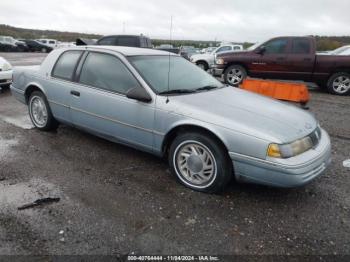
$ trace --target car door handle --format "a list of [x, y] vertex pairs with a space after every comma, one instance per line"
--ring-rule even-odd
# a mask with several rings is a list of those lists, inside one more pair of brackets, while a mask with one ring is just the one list
[[80, 92], [72, 90], [71, 92], [70, 90], [70, 94], [77, 97], [80, 97]]

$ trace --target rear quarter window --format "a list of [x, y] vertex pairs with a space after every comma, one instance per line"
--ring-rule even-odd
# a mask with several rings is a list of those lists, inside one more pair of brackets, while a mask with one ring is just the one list
[[98, 41], [98, 45], [115, 45], [116, 41], [116, 38], [114, 37], [107, 37], [103, 38]]
[[297, 54], [309, 54], [311, 50], [310, 41], [307, 39], [293, 39], [292, 44], [292, 53]]
[[82, 51], [66, 51], [59, 57], [56, 63], [52, 72], [52, 76], [55, 77], [67, 80], [72, 80], [73, 74], [76, 67], [78, 61], [82, 53]]
[[118, 46], [122, 46], [135, 47], [140, 47], [140, 39], [136, 37], [119, 37], [117, 43]]

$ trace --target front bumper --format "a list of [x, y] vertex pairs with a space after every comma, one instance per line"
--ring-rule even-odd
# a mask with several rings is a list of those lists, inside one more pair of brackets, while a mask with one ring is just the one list
[[267, 185], [279, 187], [296, 187], [305, 185], [323, 173], [331, 162], [331, 146], [330, 139], [326, 131], [322, 130], [321, 138], [317, 147], [295, 157], [284, 159], [268, 159], [264, 160], [237, 154], [231, 152], [230, 156], [233, 162], [236, 179], [240, 181]]
[[222, 76], [223, 72], [224, 74], [224, 70], [223, 68], [219, 68], [218, 65], [211, 65], [210, 72], [213, 76]]
[[14, 71], [10, 70], [6, 70], [8, 71], [0, 71], [0, 87], [2, 86], [6, 86], [11, 84], [12, 82], [12, 72]]

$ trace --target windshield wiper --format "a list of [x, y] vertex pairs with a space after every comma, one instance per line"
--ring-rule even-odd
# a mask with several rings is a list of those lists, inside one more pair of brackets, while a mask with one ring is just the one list
[[213, 85], [209, 85], [205, 86], [195, 89], [197, 91], [210, 90], [220, 88], [220, 87]]
[[190, 93], [194, 93], [195, 91], [196, 90], [184, 89], [172, 89], [174, 90], [169, 90], [158, 93], [161, 95], [164, 94], [179, 94]]

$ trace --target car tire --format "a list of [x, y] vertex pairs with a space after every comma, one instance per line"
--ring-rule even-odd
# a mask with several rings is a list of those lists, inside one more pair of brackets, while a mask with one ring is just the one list
[[42, 48], [41, 51], [43, 53], [47, 53], [47, 49], [46, 48]]
[[206, 71], [210, 68], [209, 67], [207, 63], [202, 61], [200, 61], [196, 63], [196, 65], [205, 71]]
[[182, 133], [175, 138], [170, 147], [168, 158], [169, 163], [172, 173], [180, 183], [193, 190], [208, 193], [218, 193], [225, 188], [233, 176], [233, 169], [232, 162], [228, 155], [227, 151], [224, 146], [215, 139], [210, 136], [203, 133], [198, 133], [193, 132], [189, 133]]
[[224, 80], [226, 84], [237, 87], [240, 85], [247, 76], [247, 72], [245, 68], [239, 65], [231, 65], [225, 70], [224, 75]]
[[340, 72], [332, 75], [329, 79], [327, 85], [328, 92], [332, 94], [344, 96], [345, 95], [349, 95], [350, 93], [350, 74], [346, 72]]
[[30, 96], [28, 104], [28, 107], [30, 118], [34, 126], [38, 129], [44, 131], [49, 131], [56, 130], [58, 126], [58, 122], [57, 121], [53, 116], [48, 102], [45, 96], [42, 92], [38, 91], [34, 91]]

